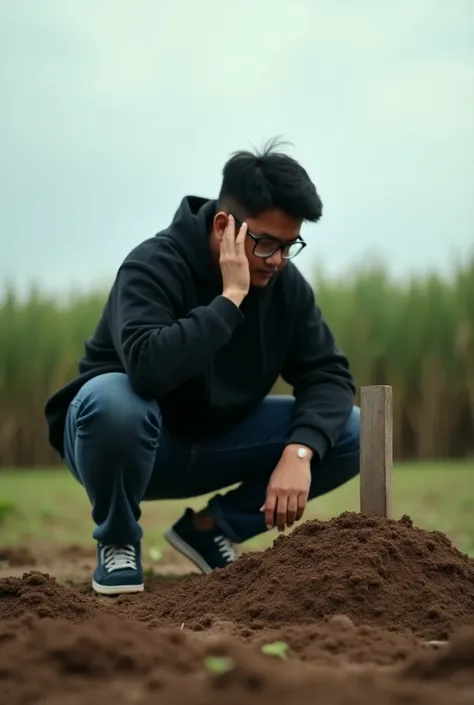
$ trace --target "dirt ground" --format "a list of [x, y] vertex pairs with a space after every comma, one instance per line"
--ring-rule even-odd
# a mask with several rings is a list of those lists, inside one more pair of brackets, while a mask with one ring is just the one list
[[94, 553], [72, 546], [49, 564], [32, 566], [28, 549], [0, 549], [0, 558], [4, 563], [0, 585], [0, 703], [7, 705], [77, 705], [90, 702], [177, 705], [288, 704], [359, 705], [370, 702], [403, 705], [474, 704], [474, 561], [454, 548], [444, 534], [415, 528], [407, 516], [398, 521], [347, 513], [327, 522], [309, 521], [261, 553], [246, 553], [227, 569], [205, 576], [184, 572], [182, 564], [172, 566], [173, 576], [148, 575], [144, 594], [111, 598], [95, 596], [89, 585]]

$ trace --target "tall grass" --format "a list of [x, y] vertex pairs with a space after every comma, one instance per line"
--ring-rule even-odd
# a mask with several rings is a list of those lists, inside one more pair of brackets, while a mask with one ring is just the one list
[[[400, 458], [433, 458], [461, 456], [474, 453], [474, 258], [460, 266], [450, 280], [433, 275], [415, 279], [404, 285], [394, 282], [383, 269], [372, 268], [334, 280], [319, 274], [315, 286], [317, 299], [336, 336], [339, 345], [349, 357], [358, 386], [369, 384], [391, 384], [394, 390], [395, 457]], [[104, 292], [72, 296], [63, 302], [32, 289], [24, 301], [10, 288], [0, 304], [0, 466], [47, 466], [57, 462], [57, 455], [48, 447], [43, 408], [47, 396], [75, 374], [78, 357], [82, 354], [84, 341], [92, 332], [105, 299]], [[275, 391], [289, 391], [282, 383], [278, 383]]]

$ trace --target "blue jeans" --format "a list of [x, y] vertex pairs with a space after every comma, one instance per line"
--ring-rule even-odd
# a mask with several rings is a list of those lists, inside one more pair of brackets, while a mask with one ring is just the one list
[[[141, 501], [188, 498], [213, 492], [239, 484], [224, 495], [216, 494], [208, 504], [209, 513], [226, 536], [234, 542], [239, 543], [266, 531], [264, 516], [259, 510], [264, 502], [269, 479], [281, 456], [290, 426], [294, 398], [290, 396], [269, 396], [242, 422], [228, 432], [198, 443], [191, 443], [171, 435], [163, 425], [157, 402], [145, 400], [134, 393], [124, 373], [110, 373], [93, 378], [84, 385], [70, 404], [65, 426], [65, 460], [73, 475], [84, 486], [92, 506], [92, 517], [96, 525], [93, 535], [96, 540], [106, 544], [130, 543], [142, 539], [142, 530], [139, 524]], [[310, 499], [324, 494], [347, 482], [359, 473], [359, 409], [355, 406], [338, 442], [322, 461], [313, 463]]]

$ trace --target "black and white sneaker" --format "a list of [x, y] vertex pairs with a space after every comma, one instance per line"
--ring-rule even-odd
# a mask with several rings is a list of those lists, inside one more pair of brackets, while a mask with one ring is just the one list
[[98, 543], [97, 550], [98, 561], [92, 580], [92, 586], [95, 592], [104, 595], [114, 595], [144, 591], [143, 577], [141, 563], [140, 543], [124, 545], [105, 545]]
[[206, 530], [200, 530], [195, 527], [193, 520], [194, 512], [188, 508], [185, 513], [165, 534], [166, 540], [178, 551], [194, 563], [206, 575], [216, 568], [225, 568], [237, 558], [233, 543], [217, 528]]

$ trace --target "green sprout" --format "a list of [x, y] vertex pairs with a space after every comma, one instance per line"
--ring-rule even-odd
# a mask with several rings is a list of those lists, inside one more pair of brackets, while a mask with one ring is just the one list
[[214, 674], [222, 674], [227, 672], [233, 668], [234, 663], [232, 659], [227, 657], [220, 657], [210, 656], [205, 658], [205, 665], [208, 671]]
[[264, 654], [282, 659], [286, 659], [288, 656], [288, 644], [282, 641], [277, 641], [272, 643], [263, 645], [261, 648], [261, 650]]

